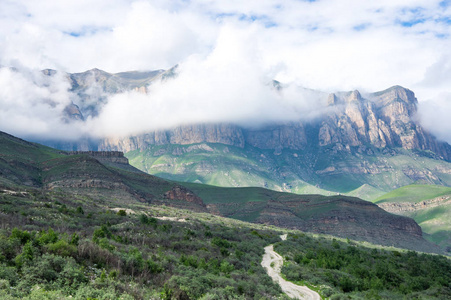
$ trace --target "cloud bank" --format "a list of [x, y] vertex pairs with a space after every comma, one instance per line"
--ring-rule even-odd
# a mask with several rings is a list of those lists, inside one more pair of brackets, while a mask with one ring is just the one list
[[[439, 137], [451, 143], [451, 121], [445, 116], [437, 122], [437, 111], [449, 111], [451, 96], [451, 59], [450, 55], [451, 1], [408, 1], [344, 1], [330, 0], [318, 1], [270, 0], [248, 1], [131, 1], [124, 0], [23, 1], [1, 1], [0, 9], [0, 65], [16, 68], [19, 72], [2, 69], [0, 73], [0, 129], [20, 136], [51, 137], [75, 137], [91, 134], [98, 136], [129, 133], [187, 123], [228, 121], [253, 123], [263, 120], [285, 120], [314, 117], [321, 109], [320, 96], [296, 87], [300, 86], [325, 92], [348, 90], [378, 91], [397, 84], [412, 89], [419, 99], [423, 123]], [[151, 85], [149, 97], [134, 92], [111, 96], [98, 117], [70, 124], [59, 114], [67, 103], [79, 101], [62, 77], [42, 78], [38, 70], [50, 68], [68, 72], [81, 72], [96, 67], [110, 72], [167, 69], [179, 63], [179, 75], [175, 80]], [[281, 94], [270, 84], [274, 78], [288, 86]]]

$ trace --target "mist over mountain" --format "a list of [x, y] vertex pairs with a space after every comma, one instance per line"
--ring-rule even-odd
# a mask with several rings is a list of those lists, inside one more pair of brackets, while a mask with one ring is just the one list
[[[35, 134], [32, 139], [60, 149], [79, 150], [124, 151], [134, 166], [146, 172], [173, 180], [198, 182], [226, 186], [260, 186], [282, 191], [325, 193], [329, 191], [354, 194], [366, 199], [373, 199], [392, 189], [416, 182], [444, 185], [450, 185], [450, 145], [439, 141], [420, 124], [417, 99], [411, 90], [398, 86], [374, 93], [354, 91], [329, 93], [319, 92], [291, 86], [272, 80], [264, 81], [260, 87], [268, 93], [260, 102], [226, 102], [227, 96], [236, 97], [236, 91], [229, 96], [225, 90], [216, 100], [188, 102], [183, 90], [175, 90], [178, 80], [188, 80], [179, 65], [166, 71], [109, 73], [98, 69], [72, 74], [49, 70], [41, 72], [28, 84], [55, 91], [44, 95], [38, 103], [51, 109], [46, 120], [41, 120], [27, 106], [15, 107], [18, 112], [22, 108], [30, 115], [45, 124], [50, 120], [55, 124], [51, 127], [24, 126], [24, 132], [42, 131]], [[64, 93], [53, 87], [60, 80], [66, 82]], [[23, 78], [20, 71], [7, 69], [1, 72]], [[58, 102], [58, 95], [64, 95], [74, 101]], [[8, 122], [9, 127], [20, 123]], [[5, 113], [4, 123], [9, 118]], [[179, 96], [178, 101], [172, 94]]]
[[[287, 85], [269, 78], [255, 80], [231, 72], [229, 77], [219, 80], [214, 76], [194, 74], [191, 68], [184, 69], [180, 65], [170, 69], [145, 72], [125, 72], [113, 74], [98, 69], [72, 74], [53, 70], [33, 71], [28, 69], [0, 68], [0, 79], [4, 84], [2, 91], [1, 127], [15, 134], [42, 141], [56, 140], [75, 141], [85, 140], [120, 139], [156, 131], [172, 130], [177, 127], [201, 124], [230, 124], [253, 130], [286, 123], [318, 124], [335, 115], [335, 120], [327, 122], [337, 122], [337, 116], [342, 113], [351, 118], [355, 133], [347, 132], [351, 136], [337, 139], [364, 139], [359, 141], [342, 141], [344, 145], [354, 146], [369, 143], [377, 147], [392, 146], [437, 150], [426, 137], [420, 137], [421, 141], [410, 141], [410, 146], [387, 131], [385, 121], [395, 126], [395, 114], [403, 114], [402, 122], [421, 126], [421, 121], [436, 128], [440, 118], [440, 112], [425, 104], [419, 105], [423, 110], [418, 112], [418, 101], [412, 92], [399, 91], [395, 88], [389, 100], [380, 98], [377, 93], [341, 92], [333, 94], [311, 90], [294, 85]], [[378, 113], [386, 103], [399, 98], [404, 105], [392, 106], [390, 112], [384, 109], [384, 116], [380, 121]], [[323, 138], [331, 133], [327, 126], [322, 129]], [[432, 114], [438, 115], [435, 122], [430, 121]], [[439, 129], [438, 133], [442, 138], [444, 129]], [[307, 143], [302, 137], [297, 143]], [[200, 80], [202, 88], [193, 80]], [[416, 134], [423, 135], [422, 127]], [[397, 136], [402, 131], [398, 127]], [[440, 156], [448, 157], [441, 152]]]

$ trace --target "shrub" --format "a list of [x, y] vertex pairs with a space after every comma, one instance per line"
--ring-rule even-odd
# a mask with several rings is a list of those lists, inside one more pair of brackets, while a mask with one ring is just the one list
[[76, 254], [77, 252], [77, 248], [73, 245], [64, 240], [60, 240], [55, 243], [49, 244], [48, 243], [47, 248], [49, 252], [63, 257], [72, 256]]
[[40, 233], [40, 237], [38, 239], [39, 243], [42, 245], [53, 243], [57, 242], [58, 238], [58, 235], [53, 231], [54, 230], [50, 228], [46, 231], [48, 232], [43, 231]]
[[110, 238], [112, 237], [112, 233], [111, 232], [106, 225], [102, 225], [101, 228], [96, 229], [93, 234], [93, 238], [92, 238], [94, 242], [98, 243], [99, 239], [102, 238]]
[[29, 232], [27, 231], [21, 231], [21, 230], [17, 228], [13, 228], [13, 229], [9, 238], [11, 240], [15, 239], [19, 240], [22, 245], [23, 245], [28, 242], [31, 238], [31, 236]]

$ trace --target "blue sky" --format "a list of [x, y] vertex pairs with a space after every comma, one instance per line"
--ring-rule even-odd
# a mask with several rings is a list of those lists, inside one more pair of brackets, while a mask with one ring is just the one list
[[[266, 94], [266, 83], [273, 78], [286, 84], [328, 92], [359, 89], [363, 92], [373, 92], [395, 85], [401, 85], [413, 90], [419, 99], [423, 123], [441, 138], [451, 141], [451, 124], [447, 115], [451, 110], [451, 1], [417, 0], [384, 0], [378, 1], [332, 0], [303, 1], [295, 0], [231, 0], [225, 1], [205, 0], [191, 1], [65, 0], [2, 0], [0, 4], [0, 65], [26, 70], [25, 79], [34, 70], [49, 68], [70, 72], [79, 72], [94, 68], [115, 72], [138, 70], [167, 69], [179, 63], [180, 70], [194, 79], [189, 84], [194, 85], [186, 99], [179, 94], [180, 102], [198, 106], [209, 102], [215, 90], [227, 88], [219, 101], [235, 103], [236, 92], [243, 88], [239, 80], [249, 81], [247, 99], [250, 111], [259, 111], [252, 105], [259, 105], [259, 98]], [[187, 82], [180, 81], [173, 89], [186, 89]], [[54, 90], [65, 89], [63, 82]]]

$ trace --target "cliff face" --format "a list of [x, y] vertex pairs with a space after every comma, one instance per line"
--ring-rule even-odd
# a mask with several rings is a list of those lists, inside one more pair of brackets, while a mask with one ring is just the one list
[[[143, 150], [152, 145], [211, 143], [218, 143], [243, 148], [247, 145], [262, 149], [272, 149], [276, 155], [284, 149], [299, 150], [309, 149], [354, 152], [368, 151], [367, 147], [380, 149], [391, 148], [399, 148], [431, 151], [439, 158], [451, 161], [451, 146], [438, 141], [422, 128], [416, 117], [418, 102], [413, 92], [400, 86], [395, 86], [386, 90], [363, 96], [358, 91], [330, 94], [324, 102], [327, 106], [324, 114], [313, 122], [292, 122], [268, 125], [257, 128], [246, 128], [231, 124], [195, 124], [179, 126], [169, 130], [160, 130], [123, 138], [109, 138], [98, 141], [83, 140], [75, 143], [53, 141], [43, 142], [48, 145], [66, 150], [88, 150], [121, 151], [126, 152], [139, 149]], [[81, 121], [97, 115], [99, 107], [107, 100], [108, 95], [133, 90], [143, 93], [148, 93], [147, 86], [156, 80], [167, 80], [175, 75], [176, 67], [168, 71], [160, 70], [145, 72], [125, 72], [112, 74], [98, 69], [93, 69], [82, 73], [66, 74], [67, 79], [72, 87], [71, 91], [77, 94], [81, 102], [69, 105], [66, 109], [64, 118]], [[51, 75], [57, 71], [44, 69], [43, 74]], [[284, 89], [279, 84], [276, 89]]]
[[367, 99], [363, 99], [359, 92], [355, 91], [348, 94], [338, 96], [333, 94], [329, 96], [328, 104], [333, 108], [322, 122], [319, 131], [319, 146], [334, 146], [349, 151], [350, 147], [371, 145], [377, 148], [387, 148], [400, 147], [406, 149], [430, 150], [446, 160], [451, 160], [451, 148], [448, 144], [439, 142], [424, 130], [416, 119], [417, 107], [417, 100], [412, 91], [399, 86], [395, 86], [387, 90], [369, 95]]
[[121, 164], [128, 165], [129, 163], [128, 159], [125, 157], [123, 152], [117, 151], [71, 151], [66, 153], [69, 155], [81, 155], [85, 154], [90, 156], [101, 162], [107, 162]]
[[327, 100], [328, 109], [326, 114], [317, 121], [308, 123], [294, 122], [275, 124], [254, 129], [245, 128], [230, 124], [200, 124], [180, 126], [170, 130], [150, 132], [145, 134], [130, 137], [105, 139], [99, 142], [97, 150], [113, 150], [126, 152], [138, 149], [145, 149], [151, 145], [179, 144], [183, 145], [201, 143], [219, 143], [243, 148], [247, 145], [262, 149], [273, 149], [277, 153], [284, 149], [299, 150], [306, 149], [307, 145], [311, 148], [350, 152], [355, 151], [370, 151], [371, 146], [379, 149], [396, 148], [412, 149], [431, 151], [441, 159], [451, 160], [451, 146], [438, 141], [423, 129], [416, 118], [417, 108], [417, 100], [411, 90], [396, 86], [381, 92], [370, 94], [365, 98], [357, 91], [346, 93], [330, 94]]
[[177, 144], [184, 145], [207, 142], [212, 143], [218, 143], [240, 147], [243, 148], [245, 143], [242, 129], [237, 126], [229, 124], [197, 124], [199, 125], [180, 126], [172, 130], [152, 132], [136, 136], [125, 138], [111, 138], [100, 141], [99, 146], [99, 150], [108, 151], [121, 151], [126, 152], [139, 149], [145, 149], [150, 145], [154, 145]]

